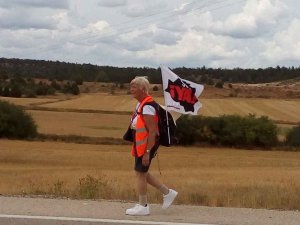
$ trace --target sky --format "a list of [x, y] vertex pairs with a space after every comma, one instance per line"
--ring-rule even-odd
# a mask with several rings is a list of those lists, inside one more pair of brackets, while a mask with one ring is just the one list
[[151, 67], [156, 68], [163, 64], [169, 67], [190, 67], [194, 68], [204, 66], [214, 68], [261, 68], [281, 66], [300, 67], [300, 0], [294, 0], [128, 0], [0, 0], [0, 57], [60, 61], [76, 63], [88, 63], [96, 65], [106, 65], [122, 67]]

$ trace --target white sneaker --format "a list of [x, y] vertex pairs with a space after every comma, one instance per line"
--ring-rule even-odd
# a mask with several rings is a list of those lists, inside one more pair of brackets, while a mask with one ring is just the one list
[[135, 206], [129, 209], [127, 209], [125, 214], [127, 215], [140, 216], [149, 215], [150, 213], [149, 205], [145, 206], [145, 207], [139, 204], [136, 204]]
[[174, 190], [170, 189], [169, 188], [169, 193], [167, 195], [163, 195], [163, 203], [162, 207], [163, 209], [167, 209], [171, 205], [178, 194], [179, 193]]

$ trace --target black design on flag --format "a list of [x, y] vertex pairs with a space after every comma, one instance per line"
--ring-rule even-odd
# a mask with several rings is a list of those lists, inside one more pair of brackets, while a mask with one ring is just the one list
[[198, 101], [198, 100], [195, 94], [196, 93], [196, 89], [192, 87], [191, 86], [190, 84], [178, 78], [174, 82], [170, 80], [168, 80], [168, 85], [165, 91], [169, 93], [171, 97], [174, 101], [179, 103], [183, 107], [186, 112], [194, 112], [195, 110], [194, 106]]

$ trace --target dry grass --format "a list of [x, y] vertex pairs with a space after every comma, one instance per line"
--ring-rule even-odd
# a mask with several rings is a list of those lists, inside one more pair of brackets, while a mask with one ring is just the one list
[[18, 98], [4, 97], [0, 96], [0, 100], [7, 101], [14, 104], [22, 106], [28, 106], [34, 104], [41, 104], [45, 103], [58, 101], [57, 99], [51, 98], [41, 98], [43, 97], [37, 98]]
[[113, 95], [102, 93], [92, 93], [88, 94], [84, 94], [80, 95], [80, 97], [72, 100], [53, 103], [43, 105], [43, 106], [53, 108], [57, 108], [61, 109], [65, 108], [70, 109], [91, 109], [98, 110], [121, 111], [131, 111], [133, 110], [135, 105], [136, 105], [136, 100], [131, 97], [133, 96], [129, 95]]
[[[222, 98], [218, 99], [200, 99], [200, 100], [204, 107], [200, 110], [200, 114], [206, 116], [217, 116], [227, 114], [232, 114], [247, 115], [250, 113], [259, 116], [267, 115], [271, 119], [278, 122], [295, 124], [300, 123], [300, 99], [294, 99], [287, 100], [283, 99], [265, 99], [257, 98], [259, 99], [249, 98]], [[78, 97], [68, 98], [61, 96], [56, 96], [57, 99], [39, 98], [32, 99], [22, 98], [18, 99], [14, 98], [1, 98], [22, 106], [29, 106], [27, 107], [38, 105], [42, 109], [41, 107], [45, 107], [53, 109], [62, 110], [66, 109], [71, 110], [96, 110], [103, 111], [128, 112], [132, 112], [136, 104], [136, 100], [131, 97], [131, 95], [113, 95], [102, 93], [92, 93], [88, 94], [83, 94]], [[163, 97], [156, 97], [156, 100], [163, 105]]]
[[29, 111], [29, 112], [38, 125], [38, 132], [45, 134], [70, 135], [77, 135], [95, 137], [110, 137], [121, 138], [128, 127], [130, 120], [130, 116], [128, 115], [107, 114], [93, 113], [84, 113], [64, 112], [42, 111]]
[[291, 100], [269, 99], [243, 99], [237, 98], [235, 99], [204, 99], [201, 101], [204, 106], [201, 112], [203, 115], [210, 116], [217, 116], [225, 114], [231, 114], [248, 115], [249, 113], [254, 114], [258, 116], [267, 116], [271, 119], [277, 121], [283, 121], [300, 122], [300, 100]]
[[[204, 148], [189, 148], [177, 147], [168, 149], [162, 147], [159, 157], [163, 175], [159, 176], [157, 169], [157, 160], [153, 161], [152, 172], [168, 185], [177, 189], [180, 194], [176, 203], [216, 206], [223, 206], [265, 208], [300, 209], [300, 152], [275, 152]], [[97, 198], [135, 200], [133, 164], [129, 146], [76, 144], [53, 142], [32, 142], [0, 140], [0, 194], [42, 194], [80, 198]], [[128, 125], [130, 116], [118, 114], [118, 112], [133, 111], [136, 101], [129, 95], [111, 95], [97, 93], [93, 94], [83, 94], [68, 100], [61, 96], [51, 98], [19, 99], [7, 98], [10, 102], [27, 107], [48, 107], [58, 111], [29, 110], [38, 125], [39, 132], [48, 135], [75, 135], [93, 138], [113, 137], [121, 138]], [[232, 98], [228, 99], [202, 99], [203, 108], [200, 114], [208, 116], [216, 116], [226, 114], [237, 114], [244, 115], [251, 113], [258, 115], [267, 115], [272, 119], [279, 121], [300, 122], [300, 100], [258, 99], [247, 99]], [[66, 109], [75, 110], [102, 110], [113, 111], [117, 114], [74, 112], [58, 112]], [[161, 202], [161, 195], [151, 188], [149, 193], [151, 202]], [[163, 103], [163, 98], [157, 97], [158, 102]], [[283, 136], [289, 127], [281, 130]]]
[[[199, 99], [203, 106], [199, 113], [206, 116], [217, 116], [225, 114], [232, 114], [247, 115], [250, 113], [259, 116], [265, 115], [276, 121], [283, 121], [300, 123], [300, 100], [298, 99], [289, 100], [279, 99], [257, 99], [235, 98], [222, 99]], [[48, 107], [62, 109], [86, 109], [118, 111], [127, 111], [131, 112], [134, 108], [136, 101], [129, 95], [117, 95], [101, 94], [85, 94], [75, 99], [42, 105]], [[163, 97], [157, 97], [156, 100], [163, 105]]]
[[[152, 166], [152, 172], [168, 185], [177, 189], [180, 194], [176, 203], [202, 205], [265, 208], [300, 209], [300, 152], [294, 152], [249, 151], [243, 150], [200, 148], [187, 148], [178, 147], [174, 148], [161, 148], [159, 155], [162, 176], [158, 175], [156, 158]], [[135, 200], [134, 185], [133, 160], [130, 155], [129, 146], [113, 146], [72, 144], [49, 142], [29, 142], [1, 140], [0, 163], [0, 194], [52, 194], [80, 198], [98, 198]], [[152, 202], [161, 202], [161, 196], [151, 187], [149, 196]]]

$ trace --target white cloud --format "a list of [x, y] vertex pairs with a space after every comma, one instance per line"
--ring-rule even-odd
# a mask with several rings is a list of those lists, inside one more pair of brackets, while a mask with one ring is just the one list
[[98, 2], [98, 6], [107, 7], [117, 7], [126, 5], [127, 1], [128, 0], [101, 0]]
[[140, 17], [151, 16], [157, 14], [158, 14], [163, 11], [166, 10], [167, 5], [165, 1], [155, 0], [150, 1], [148, 0], [141, 0], [137, 1], [129, 1], [125, 8], [124, 8], [123, 12], [126, 16], [131, 17]]
[[[100, 20], [93, 23], [88, 24], [85, 28], [82, 29], [78, 28], [76, 30], [76, 34], [71, 34], [70, 37], [70, 41], [79, 45], [87, 45], [94, 46], [100, 43], [106, 43], [112, 45], [115, 41], [115, 39], [113, 35], [112, 36], [110, 35], [115, 33], [116, 31], [109, 25], [107, 21]], [[73, 38], [74, 42], [71, 38], [75, 36], [77, 38]]]
[[271, 31], [276, 27], [277, 21], [281, 19], [281, 16], [287, 7], [280, 1], [276, 0], [248, 0], [246, 5], [241, 13], [231, 15], [224, 21], [217, 21], [213, 23], [211, 29], [214, 33], [218, 34], [231, 36], [235, 38], [252, 38], [263, 35]]
[[7, 29], [17, 30], [18, 29], [46, 29], [53, 30], [57, 28], [57, 22], [55, 18], [56, 13], [62, 11], [66, 11], [68, 7], [68, 1], [65, 0], [61, 1], [56, 0], [48, 2], [49, 1], [27, 0], [16, 0], [6, 1], [0, 0], [0, 6], [4, 7], [0, 9], [0, 27]]
[[170, 45], [168, 46], [174, 45], [178, 42], [177, 41], [181, 39], [181, 36], [177, 33], [171, 32], [167, 30], [157, 28], [157, 27], [153, 25], [148, 25], [150, 26], [145, 27], [145, 29], [135, 29], [134, 31], [118, 35], [117, 36], [114, 41], [112, 38], [110, 40], [111, 44], [115, 44], [117, 45], [122, 49], [129, 51], [145, 51], [149, 49], [152, 49], [156, 44], [165, 45]]
[[[190, 66], [195, 67], [203, 65], [217, 67], [261, 67], [281, 65], [291, 65], [300, 66], [299, 58], [300, 17], [296, 9], [300, 7], [300, 2], [295, 0], [248, 0], [238, 4], [232, 0], [221, 1], [161, 0], [141, 0], [137, 1], [129, 0], [84, 0], [60, 1], [14, 0], [8, 1], [0, 0], [0, 49], [2, 57], [14, 57], [44, 59], [114, 65], [119, 66], [151, 66], [156, 67], [162, 63], [173, 67], [180, 66]], [[221, 10], [212, 10], [219, 7]]]
[[167, 31], [169, 30], [157, 29], [156, 30], [154, 34], [152, 39], [154, 42], [154, 43], [162, 45], [176, 45], [178, 41], [182, 38], [178, 33]]
[[50, 17], [48, 15], [40, 17], [39, 15], [30, 14], [29, 12], [20, 10], [21, 9], [14, 9], [10, 10], [5, 12], [7, 13], [0, 14], [0, 27], [2, 28], [15, 30], [16, 29], [28, 29], [32, 28], [37, 29], [55, 29], [56, 25], [55, 21]]
[[97, 21], [97, 22], [89, 24], [87, 28], [88, 30], [97, 31], [102, 31], [109, 28], [109, 24], [105, 21]]
[[53, 15], [52, 18], [55, 22], [57, 30], [60, 31], [70, 31], [77, 28], [77, 27], [74, 26], [70, 20], [68, 13], [69, 12], [58, 12], [58, 13]]
[[286, 62], [289, 60], [293, 62], [297, 60], [300, 65], [300, 20], [298, 19], [294, 19], [288, 27], [284, 30], [279, 32], [275, 35], [273, 40], [269, 41], [266, 42], [265, 46], [265, 50], [262, 54], [267, 60], [273, 62], [277, 63]]
[[161, 29], [167, 30], [171, 32], [177, 33], [184, 32], [188, 29], [186, 28], [188, 27], [184, 26], [184, 22], [180, 20], [175, 20], [175, 19], [172, 21], [167, 22], [169, 23], [161, 23], [157, 24], [157, 27]]
[[38, 46], [40, 46], [44, 44], [45, 37], [46, 38], [50, 38], [48, 37], [52, 35], [50, 32], [46, 30], [6, 30], [0, 32], [0, 41], [1, 45], [3, 48], [18, 49], [32, 49]]
[[156, 45], [155, 48], [151, 49], [147, 51], [139, 52], [138, 55], [141, 58], [151, 60], [157, 63], [162, 63], [171, 65], [175, 65], [180, 62], [184, 62], [185, 65], [192, 65], [196, 63], [206, 62], [211, 59], [211, 65], [218, 60], [231, 60], [237, 57], [243, 56], [243, 52], [235, 49], [231, 49], [227, 47], [227, 39], [224, 37], [219, 37], [215, 35], [207, 33], [203, 34], [202, 35], [194, 31], [195, 32], [187, 32], [180, 41], [178, 41], [177, 45], [170, 46], [160, 45]]
[[49, 1], [37, 0], [8, 0], [10, 1], [4, 0], [0, 0], [0, 6], [5, 8], [9, 8], [17, 6], [24, 7], [42, 7], [58, 9], [67, 9], [69, 6], [69, 4], [67, 0], [53, 0]]
[[122, 34], [116, 38], [116, 40], [115, 44], [117, 44], [120, 49], [123, 49], [129, 51], [141, 51], [149, 49], [153, 47], [154, 45], [153, 41], [151, 38], [153, 35], [153, 30], [151, 28], [147, 29], [139, 30], [137, 29], [132, 32], [124, 34]]

